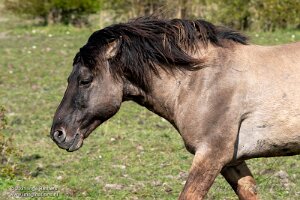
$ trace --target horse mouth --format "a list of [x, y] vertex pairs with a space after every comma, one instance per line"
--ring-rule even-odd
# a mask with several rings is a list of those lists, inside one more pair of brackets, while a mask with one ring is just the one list
[[95, 120], [92, 124], [83, 128], [82, 129], [78, 128], [73, 136], [74, 137], [67, 136], [65, 129], [60, 127], [56, 129], [52, 128], [51, 129], [50, 138], [56, 143], [58, 147], [65, 150], [69, 152], [72, 152], [77, 150], [81, 148], [83, 144], [83, 140], [88, 137], [89, 134], [100, 124], [101, 124], [101, 121], [97, 120]]
[[77, 150], [82, 147], [83, 143], [83, 139], [80, 134], [76, 134], [76, 135], [70, 147], [66, 149], [68, 152], [72, 152]]

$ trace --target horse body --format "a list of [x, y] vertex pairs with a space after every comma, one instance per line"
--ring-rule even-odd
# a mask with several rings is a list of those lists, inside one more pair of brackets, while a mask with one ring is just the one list
[[219, 28], [205, 21], [167, 20], [142, 18], [127, 24], [119, 24], [96, 32], [90, 37], [88, 42], [75, 57], [73, 70], [68, 80], [68, 87], [62, 101], [55, 114], [51, 131], [51, 136], [58, 146], [69, 151], [75, 151], [81, 147], [84, 139], [99, 125], [114, 115], [120, 108], [122, 101], [132, 100], [168, 120], [180, 133], [188, 151], [195, 155], [186, 184], [179, 199], [203, 199], [217, 175], [221, 173], [241, 199], [258, 199], [255, 181], [244, 160], [249, 158], [260, 157], [292, 155], [300, 153], [300, 70], [300, 43], [269, 47], [246, 45], [246, 38], [238, 33], [229, 29]]
[[245, 86], [246, 93], [240, 105], [246, 106], [245, 110], [247, 114], [241, 125], [237, 140], [237, 148], [236, 153], [237, 159], [260, 157], [280, 156], [298, 154], [300, 153], [300, 135], [299, 131], [300, 125], [300, 117], [299, 119], [300, 110], [300, 42], [295, 44], [267, 47], [254, 46], [250, 45], [241, 47], [245, 49], [244, 54], [250, 62], [245, 64], [241, 70], [246, 81]]
[[[268, 47], [253, 45], [241, 46], [230, 49], [215, 49], [215, 51], [226, 51], [227, 59], [223, 59], [217, 66], [212, 63], [226, 52], [215, 52], [218, 58], [211, 57], [212, 65], [195, 72], [180, 72], [175, 76], [160, 71], [161, 78], [154, 78], [153, 82], [158, 91], [147, 96], [153, 97], [150, 102], [145, 103], [149, 109], [169, 120], [181, 134], [188, 149], [193, 153], [208, 140], [206, 133], [218, 120], [218, 116], [223, 118], [225, 126], [231, 125], [232, 133], [228, 140], [236, 142], [230, 146], [234, 149], [233, 161], [259, 157], [281, 156], [298, 154], [300, 150], [300, 106], [300, 71], [299, 62], [294, 58], [300, 58], [300, 43]], [[225, 136], [211, 136], [215, 139], [222, 137], [221, 141], [226, 142], [223, 137], [228, 136], [228, 129], [221, 134]], [[227, 110], [230, 110], [229, 117], [223, 117]], [[218, 141], [217, 146], [222, 142]], [[222, 62], [226, 62], [225, 67]]]

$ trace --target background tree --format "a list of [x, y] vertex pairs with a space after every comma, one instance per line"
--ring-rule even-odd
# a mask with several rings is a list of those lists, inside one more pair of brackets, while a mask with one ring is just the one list
[[98, 12], [100, 10], [102, 1], [98, 0], [42, 0], [44, 1], [36, 0], [5, 0], [4, 3], [6, 8], [11, 11], [17, 14], [22, 15], [28, 16], [34, 18], [40, 18], [44, 24], [51, 24], [55, 23], [72, 24], [78, 26], [82, 26], [88, 24], [87, 16], [91, 14]]
[[130, 18], [141, 16], [156, 14], [160, 14], [166, 17], [174, 18], [203, 18], [214, 23], [226, 25], [241, 30], [261, 30], [272, 31], [276, 29], [289, 28], [299, 28], [300, 20], [300, 1], [290, 0], [266, 0], [262, 1], [258, 0], [225, 0], [221, 1], [217, 0], [113, 0], [109, 1], [101, 0], [46, 0], [42, 1], [38, 0], [4, 0], [6, 9], [18, 14], [42, 19], [45, 24], [61, 23], [68, 24], [73, 24], [79, 26], [88, 24], [88, 15], [99, 12], [104, 12], [109, 14], [107, 16], [113, 20], [111, 23], [120, 21], [124, 21]]

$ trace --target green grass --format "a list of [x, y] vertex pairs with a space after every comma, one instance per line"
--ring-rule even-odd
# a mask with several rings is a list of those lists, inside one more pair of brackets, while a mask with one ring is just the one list
[[[85, 140], [84, 145], [79, 151], [69, 153], [58, 148], [48, 136], [54, 112], [60, 101], [66, 86], [66, 79], [71, 70], [73, 57], [78, 50], [86, 41], [88, 37], [97, 27], [79, 29], [63, 26], [41, 27], [32, 25], [30, 21], [23, 21], [7, 14], [0, 17], [0, 74], [0, 105], [4, 105], [7, 110], [7, 114], [9, 125], [4, 133], [12, 138], [15, 145], [24, 159], [15, 159], [16, 163], [22, 166], [23, 175], [18, 175], [13, 178], [0, 178], [0, 199], [10, 199], [11, 187], [57, 187], [59, 194], [58, 199], [176, 199], [182, 188], [186, 174], [191, 164], [192, 156], [186, 151], [179, 135], [168, 122], [133, 103], [124, 103], [119, 113], [96, 130]], [[255, 159], [247, 161], [256, 178], [262, 199], [300, 199], [300, 156], [293, 157], [260, 159]], [[252, 37], [252, 41], [259, 44], [274, 44], [300, 41], [300, 31], [287, 30], [273, 33], [247, 33]], [[209, 193], [207, 199], [237, 199], [228, 184], [219, 175]], [[284, 187], [284, 181], [276, 175], [280, 170], [288, 173], [287, 183]], [[121, 188], [111, 187], [106, 184], [116, 184]]]

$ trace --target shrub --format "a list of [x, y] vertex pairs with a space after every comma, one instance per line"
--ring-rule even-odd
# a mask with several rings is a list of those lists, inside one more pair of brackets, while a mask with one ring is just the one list
[[1, 105], [0, 108], [0, 177], [8, 177], [12, 178], [13, 177], [17, 174], [21, 173], [20, 169], [17, 163], [13, 162], [14, 158], [20, 156], [18, 151], [13, 144], [13, 141], [11, 137], [5, 137], [3, 132], [7, 127], [7, 120], [5, 116], [5, 110]]
[[272, 31], [276, 29], [291, 28], [300, 28], [300, 0], [221, 0], [159, 0], [155, 1], [147, 0], [143, 1], [135, 0], [112, 0], [106, 2], [104, 6], [105, 8], [110, 10], [115, 13], [117, 20], [121, 18], [129, 18], [156, 13], [160, 14], [163, 10], [167, 10], [168, 17], [191, 18], [203, 18], [214, 23], [226, 25], [241, 30], [257, 30]]
[[258, 0], [225, 0], [221, 1], [211, 0], [207, 0], [210, 4], [215, 3], [216, 5], [212, 11], [211, 9], [211, 21], [224, 24], [235, 28], [241, 30], [247, 29], [250, 30], [254, 30], [273, 31], [277, 29], [292, 28], [299, 28], [300, 22], [300, 1], [290, 0], [266, 0], [262, 1]]
[[46, 0], [42, 1], [38, 0], [4, 0], [6, 9], [18, 14], [41, 18], [45, 24], [59, 23], [72, 24], [79, 26], [88, 24], [87, 16], [102, 9], [109, 12], [109, 17], [114, 16], [112, 21], [124, 21], [128, 19], [144, 15], [158, 14], [162, 13], [168, 17], [187, 18], [203, 18], [218, 24], [223, 24], [241, 30], [257, 30], [272, 31], [277, 29], [290, 28], [300, 28], [300, 0], [266, 0], [262, 1], [258, 0], [171, 0], [146, 0], [142, 1], [138, 0], [113, 0], [109, 1], [99, 0]]
[[38, 18], [42, 19], [45, 24], [61, 23], [66, 24], [72, 24], [77, 26], [81, 26], [89, 24], [87, 18], [89, 14], [96, 13], [100, 8], [101, 0], [46, 0], [42, 1], [38, 0], [5, 0], [4, 3], [6, 9], [20, 15], [28, 16], [34, 18]]
[[269, 0], [259, 1], [251, 0], [251, 6], [255, 8], [252, 11], [253, 24], [252, 29], [260, 29], [269, 31], [273, 31], [277, 29], [292, 28], [299, 28], [300, 22], [300, 1], [288, 0]]

